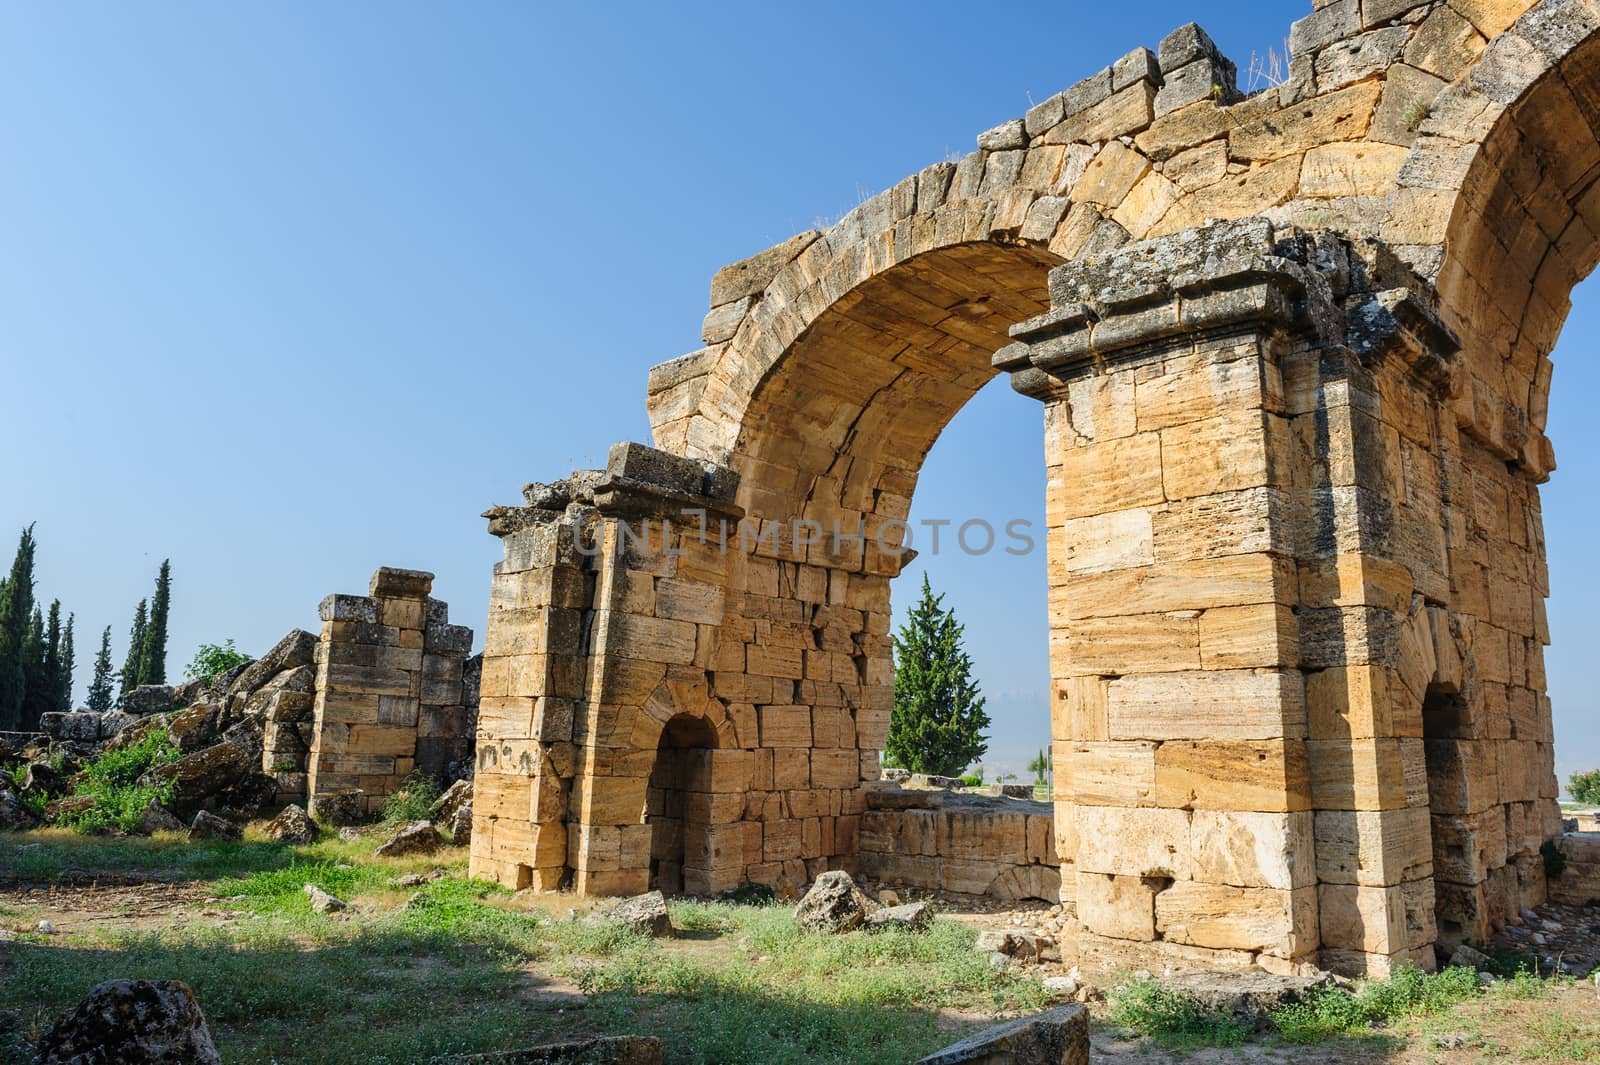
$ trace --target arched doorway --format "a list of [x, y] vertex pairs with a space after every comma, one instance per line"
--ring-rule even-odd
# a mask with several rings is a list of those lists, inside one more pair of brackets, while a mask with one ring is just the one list
[[716, 733], [708, 721], [694, 715], [680, 714], [669, 720], [661, 734], [647, 792], [646, 819], [651, 829], [649, 888], [671, 895], [681, 893], [705, 878], [695, 870], [686, 871], [690, 856], [702, 852], [710, 827], [710, 793], [704, 789], [709, 753], [717, 747]]

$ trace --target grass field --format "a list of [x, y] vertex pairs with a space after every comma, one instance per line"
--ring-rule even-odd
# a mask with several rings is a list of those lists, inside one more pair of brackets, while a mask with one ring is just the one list
[[[611, 923], [586, 924], [581, 903], [567, 896], [515, 897], [496, 886], [467, 878], [461, 849], [415, 859], [376, 859], [370, 840], [283, 847], [248, 833], [244, 842], [189, 844], [178, 838], [107, 838], [49, 830], [0, 837], [0, 927], [16, 934], [0, 946], [0, 1023], [0, 1063], [28, 1061], [21, 1039], [34, 1036], [98, 982], [118, 977], [179, 978], [193, 986], [227, 1063], [373, 1063], [426, 1061], [437, 1055], [503, 1049], [598, 1034], [659, 1034], [670, 1063], [889, 1065], [912, 1062], [995, 1018], [1051, 1006], [1036, 973], [994, 971], [973, 946], [974, 926], [942, 917], [930, 932], [807, 936], [795, 931], [792, 906], [676, 901], [671, 907], [678, 938], [651, 941]], [[1593, 988], [1527, 976], [1482, 993], [1468, 973], [1414, 974], [1323, 998], [1257, 1035], [1207, 1017], [1153, 985], [1127, 980], [1095, 1006], [1097, 1061], [1229, 1060], [1275, 1062], [1502, 1060], [1591, 1061], [1600, 1057]], [[311, 882], [351, 904], [342, 914], [314, 914], [302, 889]], [[1441, 1031], [1465, 1033], [1452, 1059], [1436, 1046]], [[410, 872], [437, 876], [419, 889], [395, 883]], [[32, 932], [42, 918], [55, 925], [55, 935]]]

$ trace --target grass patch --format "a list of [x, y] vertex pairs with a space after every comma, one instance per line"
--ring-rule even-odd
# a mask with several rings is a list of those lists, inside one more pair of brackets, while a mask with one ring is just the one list
[[1311, 1043], [1334, 1037], [1368, 1032], [1375, 1026], [1387, 1024], [1402, 1018], [1433, 1014], [1481, 994], [1476, 971], [1466, 967], [1450, 967], [1432, 975], [1407, 966], [1386, 979], [1366, 982], [1353, 992], [1340, 987], [1327, 987], [1313, 992], [1303, 1003], [1287, 1006], [1272, 1015], [1281, 1036], [1290, 1043]]
[[383, 820], [388, 823], [407, 822], [427, 819], [432, 806], [441, 794], [436, 781], [430, 775], [420, 772], [414, 772], [405, 779], [397, 790], [390, 794], [385, 802]]
[[173, 783], [142, 784], [139, 779], [151, 769], [177, 760], [181, 754], [164, 729], [157, 729], [137, 743], [124, 748], [104, 751], [86, 766], [74, 790], [74, 796], [93, 796], [95, 805], [83, 810], [63, 812], [57, 824], [84, 833], [95, 833], [110, 830], [132, 831], [140, 823], [144, 810], [152, 800], [162, 804], [170, 803], [173, 793]]
[[1248, 1033], [1246, 1027], [1229, 1017], [1205, 1009], [1190, 993], [1164, 986], [1152, 977], [1134, 977], [1121, 982], [1109, 991], [1110, 1019], [1113, 1023], [1148, 1037], [1164, 1048], [1191, 1048], [1236, 1046], [1243, 1042]]

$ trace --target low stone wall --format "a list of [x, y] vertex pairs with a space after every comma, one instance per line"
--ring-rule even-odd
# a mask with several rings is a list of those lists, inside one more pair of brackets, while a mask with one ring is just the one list
[[916, 888], [989, 896], [1009, 900], [1036, 898], [1052, 903], [1060, 901], [1061, 875], [1055, 848], [1052, 807], [1048, 802], [940, 791], [904, 789], [881, 785], [868, 792], [860, 829], [860, 870], [865, 877]]
[[1557, 838], [1557, 845], [1567, 861], [1561, 876], [1547, 878], [1548, 897], [1557, 902], [1578, 906], [1587, 906], [1600, 897], [1600, 833], [1570, 833]]

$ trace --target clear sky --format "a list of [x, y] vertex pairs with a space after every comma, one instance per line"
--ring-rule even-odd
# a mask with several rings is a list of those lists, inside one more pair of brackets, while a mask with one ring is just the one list
[[[179, 673], [198, 643], [230, 637], [257, 653], [293, 626], [314, 628], [316, 603], [330, 591], [361, 592], [380, 563], [431, 569], [455, 619], [481, 632], [497, 545], [478, 516], [488, 504], [518, 501], [521, 483], [601, 464], [611, 442], [649, 439], [642, 392], [649, 365], [696, 348], [711, 274], [942, 158], [971, 149], [976, 134], [1193, 18], [1241, 65], [1282, 41], [1309, 3], [1188, 1], [1109, 4], [547, 4], [4, 5], [0, 10], [0, 492], [0, 565], [23, 524], [37, 521], [40, 593], [77, 614], [80, 700], [100, 628], [111, 624], [119, 664], [132, 614], [165, 556], [174, 562], [170, 671]], [[1600, 376], [1588, 355], [1600, 330], [1600, 288], [1578, 303], [1558, 354], [1551, 429], [1562, 465], [1545, 494], [1555, 644], [1548, 656], [1561, 772], [1600, 763], [1600, 735], [1587, 668], [1599, 582], [1590, 539], [1600, 481], [1600, 423], [1584, 410]], [[1048, 738], [1043, 557], [966, 559], [948, 551], [929, 564], [964, 621], [996, 724], [991, 767], [1016, 769]], [[935, 448], [916, 501], [918, 515], [1043, 517], [1040, 412], [998, 380], [961, 413]]]

